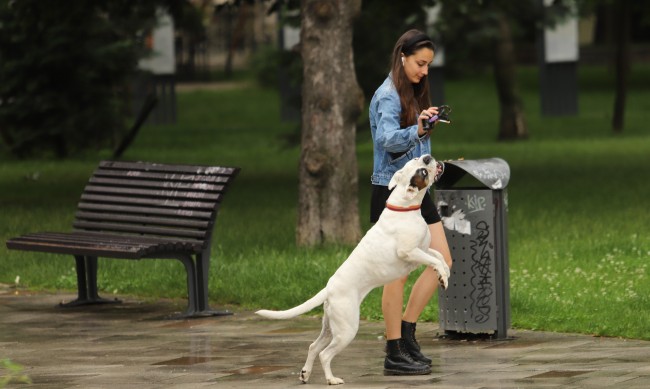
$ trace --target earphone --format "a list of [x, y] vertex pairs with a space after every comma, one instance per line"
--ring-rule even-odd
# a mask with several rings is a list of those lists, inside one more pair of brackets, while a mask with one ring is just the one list
[[402, 65], [404, 65], [405, 59], [405, 57], [403, 56], [401, 57]]

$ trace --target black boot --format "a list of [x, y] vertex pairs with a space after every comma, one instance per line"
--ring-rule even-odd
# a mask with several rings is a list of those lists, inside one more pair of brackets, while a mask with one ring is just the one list
[[431, 373], [431, 367], [413, 360], [410, 354], [406, 350], [402, 339], [397, 339], [393, 340], [388, 340], [386, 350], [387, 354], [385, 359], [384, 368], [384, 375], [425, 375]]
[[401, 327], [401, 334], [404, 341], [404, 345], [406, 349], [413, 359], [418, 362], [431, 366], [433, 360], [423, 355], [420, 351], [420, 347], [415, 337], [416, 323], [410, 323], [402, 320]]

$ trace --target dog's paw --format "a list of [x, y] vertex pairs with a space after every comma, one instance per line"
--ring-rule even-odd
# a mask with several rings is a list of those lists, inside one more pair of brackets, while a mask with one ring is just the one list
[[327, 378], [328, 385], [337, 385], [344, 384], [344, 380], [340, 378], [337, 377]]
[[445, 290], [447, 289], [448, 285], [448, 277], [446, 277], [442, 275], [439, 274], [439, 275], [438, 279], [441, 287]]
[[303, 383], [307, 383], [309, 379], [311, 373], [312, 372], [304, 369], [302, 371], [301, 369], [300, 377], [299, 377], [301, 382]]
[[445, 260], [444, 257], [439, 251], [429, 248], [429, 253], [437, 259], [439, 260], [439, 267], [438, 265], [434, 266], [434, 267], [439, 274], [440, 277], [444, 277], [449, 278], [451, 275], [450, 269]]
[[450, 269], [447, 263], [443, 259], [442, 264], [442, 266], [444, 270], [444, 272], [447, 278], [449, 278], [451, 275]]

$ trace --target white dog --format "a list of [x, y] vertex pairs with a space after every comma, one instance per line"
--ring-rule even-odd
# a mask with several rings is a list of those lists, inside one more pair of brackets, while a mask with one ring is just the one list
[[410, 161], [392, 177], [388, 187], [393, 190], [378, 221], [365, 235], [347, 259], [329, 280], [325, 288], [303, 304], [285, 311], [259, 310], [257, 314], [267, 318], [278, 319], [293, 318], [324, 303], [324, 313], [321, 335], [310, 345], [308, 357], [299, 377], [304, 384], [308, 381], [316, 356], [319, 356], [328, 384], [333, 385], [345, 383], [342, 379], [335, 377], [332, 373], [330, 365], [333, 357], [343, 350], [354, 338], [358, 330], [361, 302], [372, 289], [389, 283], [408, 274], [421, 265], [431, 266], [437, 271], [441, 285], [446, 288], [450, 271], [441, 253], [429, 248], [431, 237], [430, 232], [420, 212], [420, 205], [427, 189], [432, 185], [437, 174], [437, 162], [429, 154]]

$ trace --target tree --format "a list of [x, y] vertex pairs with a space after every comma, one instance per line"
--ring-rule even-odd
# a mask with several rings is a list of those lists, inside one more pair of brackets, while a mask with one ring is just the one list
[[614, 101], [612, 125], [614, 133], [622, 133], [624, 127], [625, 105], [627, 93], [627, 84], [630, 68], [630, 32], [631, 0], [621, 0], [615, 4], [614, 20], [615, 30], [614, 28], [615, 56], [615, 88], [616, 92]]
[[0, 0], [0, 123], [0, 136], [8, 151], [18, 157], [51, 153], [60, 158], [94, 147], [98, 148], [109, 144], [116, 133], [125, 129], [125, 87], [131, 75], [136, 72], [138, 60], [144, 55], [143, 34], [154, 25], [156, 10], [161, 6], [169, 9], [182, 0], [145, 0], [134, 2], [127, 0], [76, 1], [64, 3], [33, 0]]
[[361, 7], [361, 0], [340, 1], [312, 0], [301, 0], [301, 53], [303, 61], [302, 112], [302, 134], [299, 173], [299, 194], [297, 236], [297, 245], [308, 246], [326, 243], [356, 244], [361, 236], [358, 211], [358, 185], [355, 136], [356, 132], [356, 121], [362, 110], [364, 102], [363, 95], [356, 79], [352, 46], [353, 22]]
[[624, 128], [625, 110], [629, 76], [631, 69], [631, 44], [635, 41], [646, 41], [650, 32], [650, 10], [644, 2], [625, 0], [575, 0], [581, 15], [587, 15], [596, 14], [598, 19], [601, 19], [602, 33], [600, 42], [612, 47], [613, 51], [612, 62], [615, 80], [615, 92], [612, 119], [612, 129], [615, 134], [622, 133]]
[[528, 137], [524, 111], [519, 92], [516, 73], [515, 38], [526, 24], [535, 26], [542, 19], [542, 14], [534, 1], [486, 0], [439, 0], [435, 3], [442, 4], [441, 16], [435, 27], [441, 34], [446, 50], [446, 56], [453, 67], [454, 58], [462, 58], [464, 62], [485, 60], [491, 63], [500, 107], [500, 120], [498, 140], [513, 140], [524, 139]]

